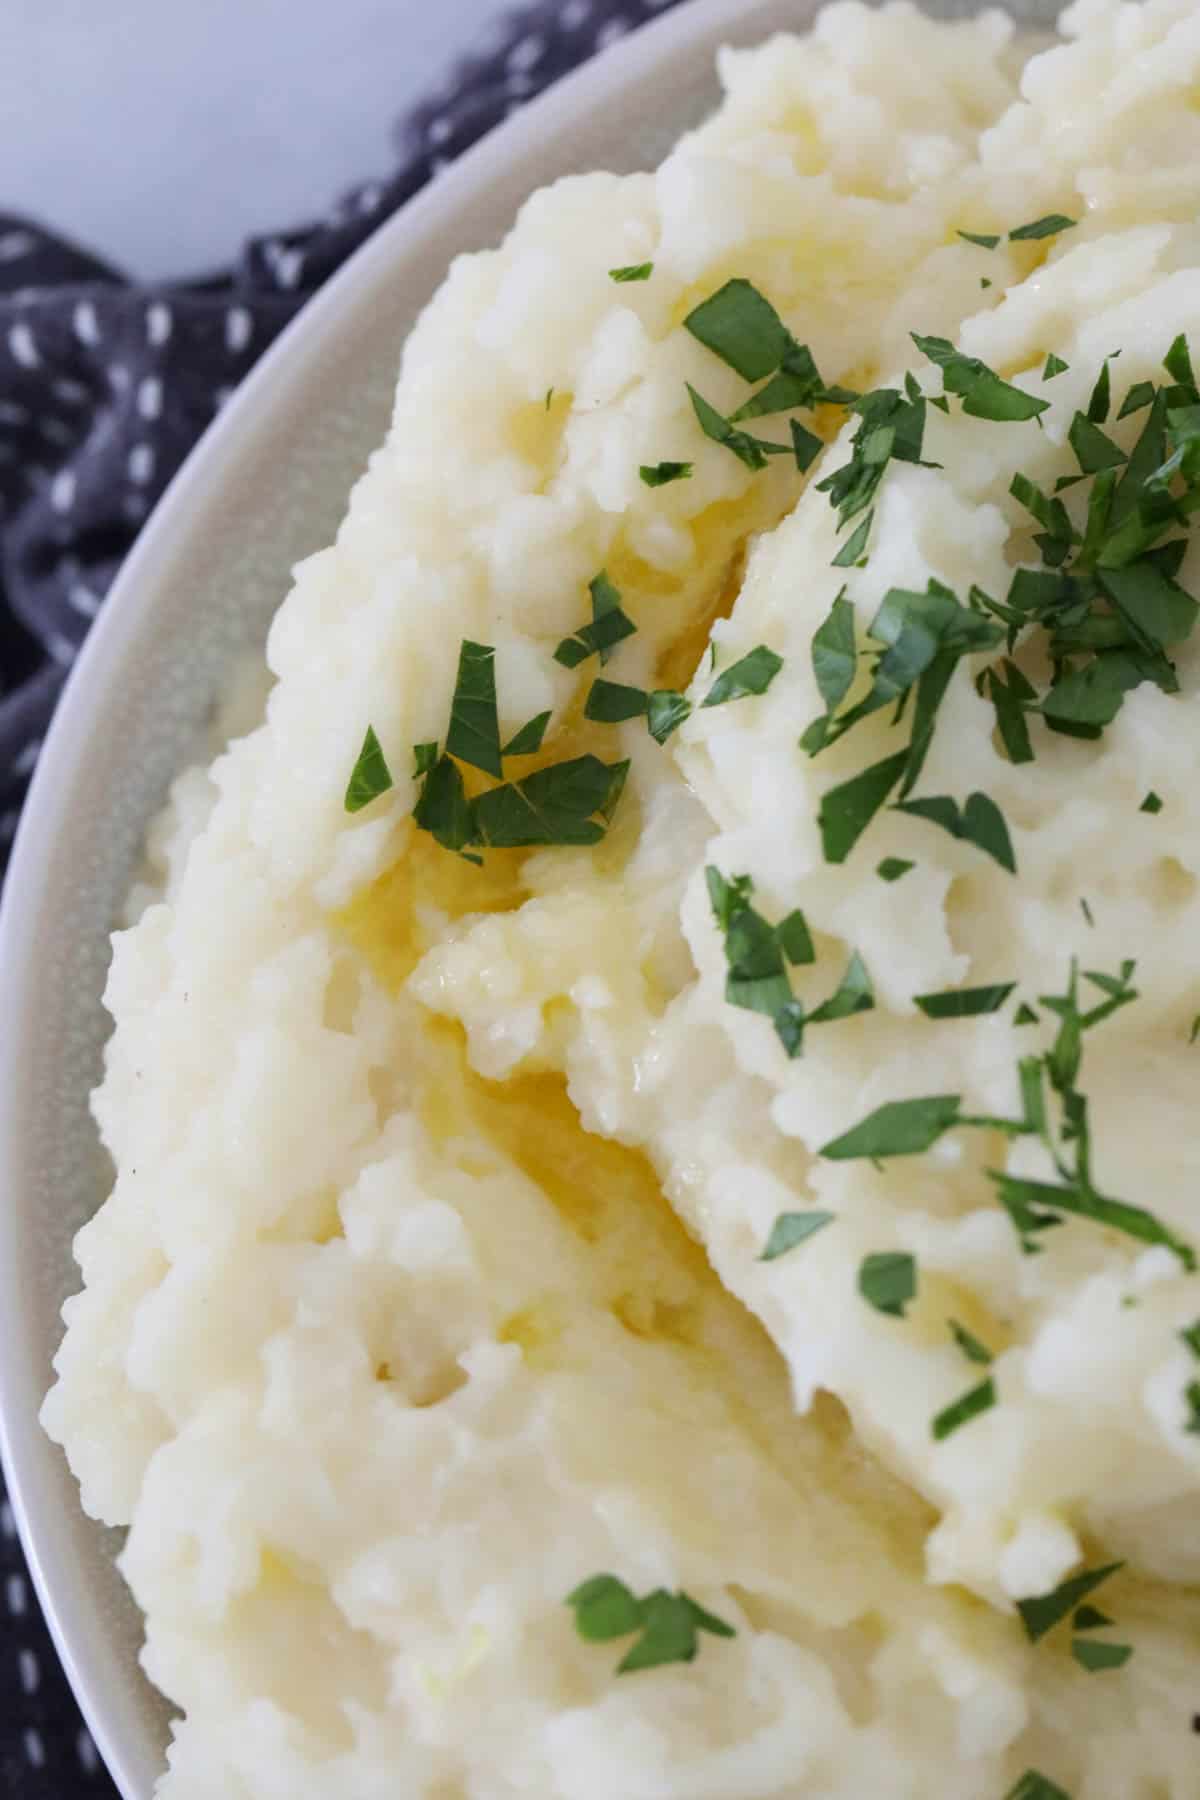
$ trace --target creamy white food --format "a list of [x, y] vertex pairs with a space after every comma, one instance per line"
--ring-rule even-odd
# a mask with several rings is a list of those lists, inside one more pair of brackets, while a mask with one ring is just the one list
[[[723, 107], [651, 176], [572, 178], [532, 197], [501, 249], [459, 260], [407, 344], [390, 435], [356, 488], [336, 543], [303, 565], [271, 631], [265, 722], [179, 782], [150, 842], [155, 881], [116, 940], [107, 1000], [116, 1024], [94, 1109], [117, 1171], [112, 1195], [77, 1240], [82, 1275], [45, 1414], [96, 1517], [130, 1530], [121, 1566], [146, 1617], [146, 1671], [181, 1710], [160, 1800], [503, 1800], [990, 1800], [1063, 1791], [1072, 1800], [1184, 1800], [1200, 1791], [1196, 1672], [1200, 1662], [1200, 1436], [1187, 1427], [1200, 1282], [1173, 1249], [1072, 1217], [1026, 1252], [986, 1170], [1055, 1179], [1037, 1139], [955, 1129], [920, 1156], [834, 1162], [819, 1150], [885, 1102], [954, 1093], [972, 1115], [1018, 1111], [1016, 1060], [1050, 1045], [1052, 1016], [927, 1019], [914, 995], [1015, 980], [1022, 1000], [1064, 992], [1070, 958], [1110, 974], [1135, 956], [1138, 997], [1086, 1037], [1085, 1071], [1101, 1185], [1198, 1245], [1195, 1016], [1200, 1009], [1200, 652], [1175, 646], [1180, 693], [1140, 684], [1097, 742], [1035, 730], [1036, 761], [1009, 762], [967, 656], [951, 676], [919, 791], [992, 797], [1009, 823], [1017, 873], [927, 821], [884, 809], [843, 864], [826, 862], [817, 817], [823, 793], [905, 740], [882, 712], [812, 759], [797, 738], [821, 710], [810, 646], [844, 580], [861, 640], [887, 588], [1007, 591], [1016, 565], [1038, 563], [1030, 516], [1007, 491], [1016, 469], [1048, 488], [1074, 468], [1066, 433], [1110, 352], [1114, 395], [1153, 379], [1178, 332], [1200, 343], [1200, 10], [1185, 0], [1087, 1], [1064, 15], [1063, 42], [1030, 58], [1003, 15], [935, 24], [907, 7], [830, 6], [810, 35], [722, 56]], [[943, 385], [908, 334], [943, 335], [1049, 406], [1038, 426], [928, 410], [922, 465], [891, 462], [878, 491], [865, 567], [830, 566], [847, 536], [818, 481], [848, 459], [853, 426], [835, 406], [796, 415], [831, 441], [806, 480], [789, 455], [757, 473], [699, 431], [685, 383], [728, 413], [750, 388], [681, 325], [688, 310], [735, 276], [766, 293], [830, 383]], [[627, 789], [598, 848], [488, 852], [477, 869], [414, 827], [411, 745], [444, 738], [461, 640], [494, 645], [502, 738], [552, 708], [542, 761], [584, 749], [632, 761]], [[789, 978], [811, 1009], [857, 950], [870, 973], [875, 1009], [817, 1028], [790, 1060], [769, 1018], [726, 1002], [726, 949], [706, 894], [704, 867], [749, 876], [766, 919], [803, 909], [818, 957]], [[660, 747], [641, 722], [580, 727], [596, 659], [569, 671], [552, 651], [588, 618], [588, 581], [604, 567], [635, 624], [604, 678], [703, 697], [717, 671], [764, 644], [783, 660], [766, 693], [700, 709]], [[701, 1636], [696, 1660], [618, 1676], [627, 1642], [581, 1639], [564, 1597], [597, 1572], [691, 1596], [737, 1633]], [[1096, 1599], [1132, 1658], [1090, 1674], [1070, 1654], [1070, 1622], [1031, 1643], [1014, 1603], [1120, 1559]], [[864, 1257], [911, 1255], [918, 1294], [899, 1317], [859, 1293]], [[353, 817], [342, 797], [368, 723], [384, 745], [395, 787]], [[821, 1208], [834, 1220], [788, 1255], [760, 1260], [778, 1215]], [[930, 1420], [986, 1375], [997, 1403], [939, 1442]], [[989, 250], [962, 240], [1054, 213], [1075, 227]], [[651, 489], [638, 466], [687, 460], [692, 476]], [[950, 1319], [995, 1352], [988, 1370], [965, 1357]], [[614, 284], [608, 270], [647, 261], [649, 280]], [[875, 873], [889, 856], [916, 864], [895, 883]], [[1200, 557], [1189, 550], [1178, 580], [1200, 588]], [[1104, 427], [1128, 451], [1140, 418]]]

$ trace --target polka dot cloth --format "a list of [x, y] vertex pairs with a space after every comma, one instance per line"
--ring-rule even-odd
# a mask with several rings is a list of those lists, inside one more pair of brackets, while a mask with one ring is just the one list
[[[140, 525], [191, 446], [252, 364], [308, 297], [380, 223], [460, 152], [557, 77], [667, 7], [673, 0], [556, 0], [499, 19], [444, 87], [398, 125], [396, 171], [350, 192], [317, 224], [260, 237], [246, 244], [231, 271], [155, 289], [134, 287], [111, 265], [27, 221], [0, 214], [0, 874], [2, 878], [24, 794], [66, 674]], [[22, 1559], [10, 1508], [0, 1489], [0, 1791], [19, 1800], [70, 1800], [116, 1796], [57, 1665]]]

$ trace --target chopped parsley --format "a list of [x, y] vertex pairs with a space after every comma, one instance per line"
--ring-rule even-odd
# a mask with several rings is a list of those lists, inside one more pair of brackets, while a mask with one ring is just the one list
[[979, 791], [971, 793], [962, 807], [950, 797], [938, 796], [898, 802], [896, 810], [924, 819], [949, 832], [953, 837], [971, 843], [988, 854], [1007, 871], [1016, 874], [1016, 862], [1006, 822], [998, 806], [986, 795]]
[[608, 270], [610, 279], [617, 283], [643, 282], [649, 279], [653, 271], [654, 263], [649, 261], [634, 265], [628, 265]]
[[1093, 1673], [1118, 1668], [1127, 1663], [1133, 1653], [1132, 1646], [1103, 1640], [1075, 1637], [1071, 1644], [1071, 1653], [1074, 1659], [1086, 1672]]
[[996, 1404], [997, 1397], [994, 1380], [988, 1376], [934, 1416], [931, 1425], [931, 1433], [936, 1442], [944, 1441], [961, 1427], [990, 1409]]
[[692, 706], [685, 696], [672, 690], [651, 691], [647, 700], [647, 723], [650, 734], [661, 744], [688, 718]]
[[793, 992], [787, 967], [813, 964], [816, 953], [806, 921], [797, 909], [773, 927], [752, 904], [753, 882], [747, 874], [727, 879], [711, 864], [706, 869], [706, 880], [715, 922], [723, 936], [727, 968], [725, 999], [729, 1004], [769, 1016], [789, 1059], [800, 1055], [807, 1025], [831, 1023], [874, 1008], [874, 998], [869, 975], [860, 957], [854, 952], [834, 993], [809, 1013]]
[[593, 615], [591, 622], [560, 642], [554, 653], [555, 660], [567, 668], [574, 668], [594, 654], [598, 654], [601, 664], [606, 664], [618, 643], [635, 632], [636, 627], [622, 609], [621, 596], [602, 570], [589, 584]]
[[662, 461], [654, 465], [640, 465], [639, 473], [641, 481], [650, 488], [657, 488], [692, 476], [694, 466], [691, 462], [673, 461]]
[[999, 234], [974, 233], [960, 229], [955, 233], [959, 238], [973, 245], [989, 250], [994, 250], [999, 244], [1001, 240]]
[[1001, 1009], [1018, 984], [1010, 982], [972, 988], [946, 990], [915, 996], [915, 1003], [928, 1018], [935, 1019], [957, 1019], [995, 1012]]
[[894, 857], [889, 857], [882, 860], [877, 866], [876, 872], [882, 880], [891, 884], [899, 879], [917, 865], [912, 860]]
[[824, 442], [820, 437], [809, 431], [794, 418], [790, 423], [793, 450], [797, 468], [802, 472], [806, 472], [824, 447]]
[[721, 673], [714, 682], [701, 704], [705, 708], [746, 697], [765, 693], [783, 665], [783, 659], [765, 645], [759, 645]]
[[808, 346], [799, 344], [765, 296], [747, 280], [734, 277], [688, 314], [683, 323], [688, 331], [742, 377], [753, 382], [771, 378], [732, 415], [734, 422], [800, 407], [810, 408], [823, 401], [842, 403], [855, 399], [854, 393], [824, 384]]
[[1163, 802], [1160, 796], [1151, 789], [1146, 795], [1139, 808], [1140, 812], [1155, 815], [1162, 811]]
[[1078, 222], [1063, 214], [1049, 214], [1011, 230], [1008, 234], [1010, 241], [1023, 241], [1040, 240], [1074, 227]]
[[856, 567], [865, 561], [864, 554], [873, 521], [873, 508], [862, 519], [850, 536], [831, 560], [831, 567]]
[[1042, 380], [1047, 381], [1053, 379], [1058, 375], [1068, 370], [1069, 366], [1062, 358], [1051, 352], [1047, 356], [1042, 372]]
[[697, 420], [706, 436], [728, 449], [751, 470], [760, 470], [766, 467], [769, 457], [774, 454], [789, 454], [789, 447], [756, 437], [739, 429], [705, 399], [689, 382], [687, 388]]
[[1017, 1610], [1029, 1640], [1036, 1643], [1065, 1618], [1088, 1596], [1124, 1566], [1123, 1562], [1115, 1561], [1096, 1569], [1087, 1570], [1067, 1579], [1049, 1593], [1018, 1600]]
[[368, 724], [362, 746], [347, 785], [344, 797], [344, 810], [352, 814], [358, 812], [393, 786], [393, 778], [387, 764], [383, 751], [373, 727]]
[[590, 687], [584, 706], [584, 717], [598, 722], [617, 723], [647, 714], [648, 694], [640, 687], [614, 683], [598, 677]]
[[964, 413], [995, 422], [1018, 422], [1035, 418], [1048, 408], [1050, 402], [1028, 394], [1005, 381], [979, 359], [962, 353], [948, 339], [911, 333], [913, 341], [920, 352], [941, 369], [945, 393], [959, 396]]
[[959, 1322], [951, 1319], [949, 1325], [952, 1337], [969, 1361], [979, 1365], [989, 1365], [993, 1359], [992, 1353], [985, 1344]]
[[928, 1150], [947, 1130], [960, 1123], [960, 1095], [939, 1095], [903, 1101], [886, 1102], [854, 1127], [821, 1147], [819, 1154], [829, 1160], [880, 1159], [892, 1156], [919, 1154]]
[[[922, 450], [927, 401], [911, 375], [903, 392], [895, 389], [879, 389], [850, 400], [850, 409], [860, 420], [851, 442], [851, 458], [817, 484], [818, 491], [827, 493], [838, 516], [838, 530], [842, 530], [852, 519], [869, 510], [889, 463], [893, 460], [922, 464]], [[870, 525], [860, 526], [855, 535], [859, 542], [853, 556], [843, 550], [847, 562], [856, 560], [865, 544]]]
[[450, 720], [446, 738], [446, 752], [461, 762], [466, 762], [497, 778], [503, 774], [496, 696], [493, 647], [462, 640], [456, 684], [451, 704]]
[[915, 1260], [910, 1254], [899, 1252], [871, 1253], [863, 1259], [858, 1272], [858, 1289], [863, 1298], [878, 1311], [889, 1316], [904, 1317], [906, 1305], [917, 1295], [917, 1277]]
[[488, 790], [472, 801], [473, 842], [485, 847], [591, 846], [603, 837], [628, 773], [628, 761], [609, 764], [590, 754], [539, 769], [522, 780]]
[[657, 1589], [639, 1599], [616, 1576], [600, 1574], [582, 1583], [567, 1597], [579, 1635], [589, 1642], [604, 1642], [638, 1632], [639, 1637], [617, 1666], [618, 1675], [678, 1662], [691, 1662], [698, 1652], [700, 1631], [728, 1639], [737, 1635], [733, 1627], [692, 1600], [686, 1593]]
[[833, 1220], [834, 1214], [820, 1209], [801, 1212], [785, 1212], [777, 1216], [767, 1241], [759, 1257], [759, 1261], [772, 1261], [786, 1254], [815, 1235]]
[[1004, 1797], [1004, 1800], [1071, 1800], [1070, 1796], [1063, 1789], [1036, 1770], [1030, 1769], [1024, 1772], [1017, 1782]]
[[[445, 749], [439, 756], [436, 742], [415, 746], [416, 776], [420, 783], [413, 816], [418, 828], [428, 831], [440, 845], [480, 863], [479, 850], [487, 848], [595, 844], [604, 835], [626, 780], [628, 761], [607, 763], [590, 754], [547, 765], [520, 780], [501, 783], [469, 798], [459, 764], [465, 761], [490, 774], [501, 774], [502, 755], [529, 755], [540, 748], [550, 714], [540, 714], [522, 727], [504, 750], [500, 750], [492, 647], [463, 641]], [[598, 617], [613, 616], [606, 604], [605, 590], [620, 600], [600, 576], [592, 585]]]
[[1072, 1627], [1074, 1631], [1079, 1632], [1105, 1628], [1113, 1623], [1111, 1618], [1090, 1604], [1084, 1604], [1077, 1609], [1072, 1619]]
[[544, 711], [527, 722], [502, 749], [501, 756], [513, 756], [534, 754], [540, 749], [548, 723], [552, 715], [550, 711]]

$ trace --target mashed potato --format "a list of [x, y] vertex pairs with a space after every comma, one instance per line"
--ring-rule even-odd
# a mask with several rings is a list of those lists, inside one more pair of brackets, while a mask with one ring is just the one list
[[[798, 743], [838, 684], [813, 635], [855, 625], [857, 700], [873, 668], [868, 633], [885, 593], [1008, 596], [1016, 567], [1054, 566], [1067, 548], [1054, 482], [1129, 453], [1148, 416], [1119, 406], [1200, 319], [1200, 12], [1187, 0], [1084, 0], [1064, 16], [1062, 43], [1028, 58], [999, 12], [952, 25], [844, 1], [798, 37], [722, 56], [723, 107], [652, 175], [569, 179], [531, 198], [501, 249], [459, 260], [407, 344], [390, 435], [355, 490], [336, 544], [303, 565], [271, 631], [266, 721], [178, 784], [150, 843], [156, 886], [115, 941], [108, 1000], [116, 1025], [95, 1106], [117, 1182], [76, 1246], [82, 1275], [45, 1414], [98, 1518], [130, 1529], [121, 1564], [146, 1618], [145, 1669], [181, 1710], [160, 1800], [503, 1800], [1004, 1800], [1192, 1800], [1200, 1790], [1200, 1388], [1196, 1106], [1200, 839], [1199, 649], [1177, 631], [1178, 693], [1143, 679], [1098, 737], [1059, 735], [1018, 706], [1035, 760], [1011, 760], [979, 651], [952, 657], [916, 798], [987, 796], [1007, 833], [882, 807], [844, 860], [829, 860], [830, 793], [907, 742], [912, 720], [879, 709], [816, 756]], [[599, 843], [454, 855], [413, 820], [412, 745], [444, 743], [462, 640], [493, 646], [501, 741], [549, 711], [545, 745], [507, 776], [587, 753], [631, 767]], [[727, 419], [752, 387], [682, 321], [732, 279], [768, 297], [829, 384], [927, 399], [921, 460], [888, 460], [869, 509], [841, 527], [823, 480], [853, 461], [859, 417], [829, 398], [742, 427], [783, 445], [789, 416], [825, 445], [761, 458], [703, 435], [686, 384]], [[566, 1596], [604, 1573], [627, 1595], [685, 1594], [709, 1624], [656, 1667], [618, 1674], [646, 1607], [603, 1642], [582, 1633]], [[1023, 1120], [1018, 1060], [1050, 1057], [1049, 1116], [1088, 1097], [1096, 1188], [1127, 1208], [1045, 1214], [1080, 1140], [971, 1120]], [[746, 886], [715, 917], [705, 870], [749, 878], [777, 983], [765, 1013], [726, 1000]], [[640, 717], [598, 724], [580, 710], [597, 674], [626, 688], [688, 691], [691, 715], [659, 744]], [[603, 568], [634, 627], [605, 664], [554, 660]], [[1081, 1070], [1063, 1074], [1071, 958], [1096, 975], [1078, 1009], [1124, 1000], [1084, 1033]], [[394, 785], [353, 815], [342, 800], [367, 725], [377, 732]], [[874, 1006], [814, 1019], [856, 951]], [[893, 1140], [846, 1159], [836, 1143], [884, 1106]], [[785, 967], [773, 926], [801, 910], [813, 960]], [[956, 1019], [914, 997], [1017, 984]], [[918, 1100], [945, 1107], [911, 1155], [888, 1154]], [[702, 707], [715, 679], [750, 656], [749, 693]], [[780, 979], [809, 1013], [801, 1055], [778, 1005]], [[1041, 489], [1041, 544], [1014, 474]], [[653, 487], [638, 472], [665, 461], [692, 469]], [[947, 339], [938, 369], [909, 333]]]

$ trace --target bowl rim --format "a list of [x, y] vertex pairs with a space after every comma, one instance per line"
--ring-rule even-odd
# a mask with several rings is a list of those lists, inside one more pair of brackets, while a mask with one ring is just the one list
[[503, 167], [536, 150], [538, 142], [630, 81], [668, 63], [677, 51], [699, 39], [716, 47], [726, 37], [760, 37], [792, 20], [799, 27], [812, 18], [814, 0], [686, 0], [612, 43], [497, 125], [386, 219], [297, 312], [198, 440], [158, 501], [123, 565], [65, 683], [17, 827], [0, 908], [0, 1202], [0, 1452], [12, 1515], [49, 1634], [89, 1731], [123, 1800], [147, 1800], [145, 1732], [132, 1707], [114, 1706], [101, 1643], [80, 1641], [71, 1599], [54, 1567], [56, 1501], [50, 1482], [51, 1466], [63, 1454], [43, 1433], [37, 1417], [50, 1373], [31, 1345], [18, 1275], [27, 1216], [13, 1200], [22, 1182], [19, 1064], [39, 996], [36, 931], [55, 894], [56, 852], [70, 825], [72, 801], [93, 740], [104, 728], [113, 689], [147, 610], [170, 568], [186, 517], [218, 496], [230, 464], [264, 437], [296, 382], [340, 333], [342, 317], [442, 220], [482, 197]]

